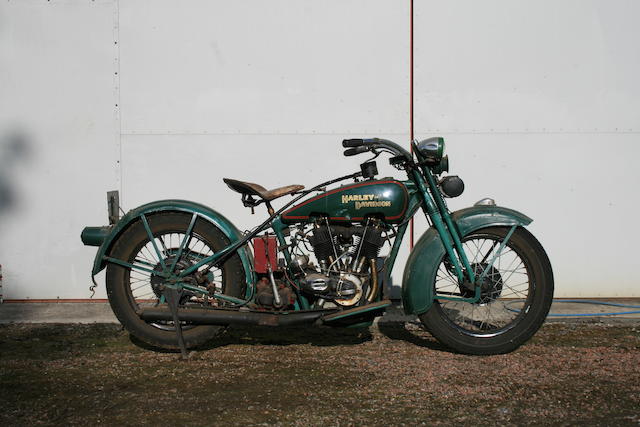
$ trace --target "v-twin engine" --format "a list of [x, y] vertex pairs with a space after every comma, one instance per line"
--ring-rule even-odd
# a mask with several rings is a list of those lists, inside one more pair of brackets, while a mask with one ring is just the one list
[[355, 305], [364, 297], [371, 300], [377, 291], [378, 280], [375, 261], [384, 242], [383, 233], [384, 229], [380, 221], [371, 218], [363, 225], [330, 225], [325, 222], [317, 222], [314, 227], [309, 239], [318, 263], [318, 268], [312, 268], [305, 263], [303, 268], [306, 274], [303, 283], [305, 292], [326, 300], [330, 300], [340, 305], [347, 306]]

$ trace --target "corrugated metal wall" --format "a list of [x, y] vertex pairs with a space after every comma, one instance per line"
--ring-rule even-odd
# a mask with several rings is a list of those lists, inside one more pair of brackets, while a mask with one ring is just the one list
[[[272, 187], [295, 183], [309, 185], [357, 169], [357, 159], [342, 157], [339, 143], [344, 137], [379, 136], [409, 144], [409, 1], [273, 1], [40, 1], [30, 0], [0, 4], [0, 262], [3, 266], [5, 298], [88, 298], [89, 272], [94, 251], [81, 245], [78, 234], [83, 226], [106, 223], [105, 191], [119, 188], [125, 209], [159, 198], [180, 197], [211, 205], [247, 229], [265, 217], [261, 210], [252, 217], [222, 182], [221, 177], [244, 179]], [[535, 218], [531, 228], [547, 248], [555, 268], [558, 296], [639, 296], [639, 282], [634, 276], [634, 243], [640, 234], [632, 225], [639, 201], [633, 187], [640, 181], [635, 162], [640, 124], [640, 49], [636, 43], [640, 32], [632, 21], [640, 6], [634, 1], [546, 1], [436, 2], [415, 0], [415, 130], [418, 138], [440, 134], [446, 137], [453, 172], [464, 177], [468, 190], [450, 205], [458, 209], [488, 195]], [[379, 161], [383, 176], [395, 172]], [[425, 221], [417, 221], [417, 235]]]

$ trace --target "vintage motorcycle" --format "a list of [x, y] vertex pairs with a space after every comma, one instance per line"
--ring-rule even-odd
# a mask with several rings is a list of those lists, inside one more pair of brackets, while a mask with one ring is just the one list
[[[117, 192], [109, 192], [109, 226], [83, 228], [82, 243], [99, 247], [92, 271], [95, 286], [95, 275], [106, 267], [106, 283], [109, 302], [117, 318], [132, 335], [154, 346], [185, 351], [215, 337], [225, 326], [239, 324], [280, 326], [318, 324], [343, 327], [368, 326], [391, 305], [386, 287], [410, 219], [421, 209], [431, 225], [416, 243], [407, 259], [402, 282], [402, 306], [406, 314], [415, 314], [437, 340], [458, 352], [481, 355], [504, 353], [516, 349], [539, 329], [549, 310], [553, 295], [553, 272], [548, 258], [539, 241], [525, 228], [532, 220], [520, 212], [497, 206], [492, 199], [484, 199], [470, 207], [450, 213], [444, 198], [460, 196], [465, 186], [459, 176], [440, 176], [448, 170], [448, 157], [444, 155], [444, 138], [437, 137], [412, 142], [411, 152], [391, 141], [377, 138], [343, 140], [345, 157], [370, 152], [374, 157], [360, 165], [361, 171], [325, 182], [309, 189], [297, 184], [270, 190], [257, 184], [224, 178], [229, 188], [241, 194], [243, 205], [252, 209], [264, 203], [270, 217], [252, 230], [242, 234], [224, 215], [204, 205], [181, 200], [156, 201], [131, 210], [120, 219]], [[407, 173], [407, 181], [390, 178], [377, 179], [376, 158], [383, 153], [390, 154], [390, 164]], [[291, 194], [294, 198], [276, 211], [271, 202]], [[353, 181], [333, 188], [326, 188], [342, 181]]]

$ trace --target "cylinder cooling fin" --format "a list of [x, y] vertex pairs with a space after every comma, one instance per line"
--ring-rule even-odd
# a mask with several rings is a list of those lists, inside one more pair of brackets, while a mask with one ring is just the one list
[[362, 238], [362, 246], [361, 253], [365, 258], [370, 259], [376, 259], [384, 242], [384, 239], [382, 235], [383, 231], [382, 227], [379, 225], [375, 225], [367, 227]]
[[317, 260], [326, 260], [334, 254], [333, 244], [332, 240], [332, 236], [329, 229], [326, 225], [320, 225], [314, 228], [313, 232], [309, 238], [309, 241], [313, 247]]
[[339, 248], [344, 247], [351, 247], [350, 251], [368, 259], [373, 259], [377, 257], [384, 242], [383, 232], [384, 228], [380, 221], [376, 219], [370, 219], [363, 225], [352, 226], [317, 224], [309, 238], [309, 241], [313, 247], [316, 256], [318, 260], [327, 260], [331, 257], [336, 255], [336, 250], [340, 252]]

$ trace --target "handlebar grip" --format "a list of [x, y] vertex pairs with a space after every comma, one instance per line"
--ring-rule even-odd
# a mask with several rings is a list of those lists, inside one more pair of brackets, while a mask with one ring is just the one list
[[360, 147], [350, 148], [346, 150], [345, 150], [343, 154], [346, 156], [351, 156], [355, 155], [368, 151], [368, 147], [362, 146], [358, 146]]
[[365, 140], [361, 139], [344, 139], [342, 142], [342, 146], [346, 148], [351, 147], [358, 147], [363, 145]]

